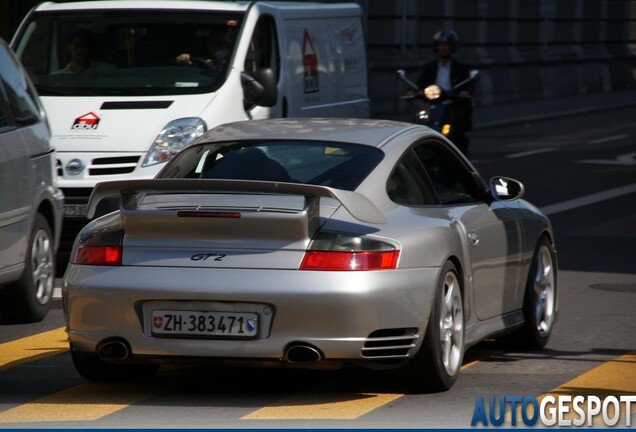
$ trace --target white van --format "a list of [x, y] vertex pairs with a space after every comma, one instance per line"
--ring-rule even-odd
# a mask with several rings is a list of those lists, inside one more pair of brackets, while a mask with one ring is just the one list
[[65, 217], [84, 216], [88, 197], [96, 183], [109, 180], [153, 177], [174, 154], [210, 128], [231, 121], [277, 117], [369, 117], [366, 50], [361, 8], [356, 4], [190, 1], [125, 1], [111, 0], [68, 3], [44, 3], [32, 10], [22, 23], [12, 41], [12, 46], [31, 75], [47, 111], [52, 130], [52, 144], [57, 150], [58, 183], [66, 195]]

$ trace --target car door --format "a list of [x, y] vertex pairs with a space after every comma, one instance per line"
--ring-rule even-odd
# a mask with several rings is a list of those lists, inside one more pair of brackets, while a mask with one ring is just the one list
[[519, 222], [514, 210], [499, 202], [487, 199], [483, 182], [470, 165], [466, 162], [452, 149], [442, 142], [431, 140], [416, 146], [415, 151], [429, 177], [442, 206], [447, 207], [451, 220], [459, 225], [463, 234], [472, 274], [475, 313], [480, 320], [486, 320], [520, 308], [519, 291], [519, 265], [521, 245]]
[[0, 43], [0, 272], [23, 261], [27, 243], [29, 215], [33, 205], [36, 177], [32, 156], [44, 154], [49, 150], [47, 140], [28, 127], [41, 121], [39, 109], [32, 96], [28, 92], [26, 81], [14, 58], [9, 52], [5, 43]]
[[0, 173], [0, 271], [18, 263], [19, 259], [16, 253], [19, 244], [20, 234], [16, 229], [18, 222], [25, 219], [24, 209], [20, 209], [19, 200], [21, 190], [15, 181], [20, 165], [26, 161], [26, 150], [22, 144], [20, 134], [13, 122], [8, 102], [5, 76], [10, 63], [5, 46], [0, 43]]

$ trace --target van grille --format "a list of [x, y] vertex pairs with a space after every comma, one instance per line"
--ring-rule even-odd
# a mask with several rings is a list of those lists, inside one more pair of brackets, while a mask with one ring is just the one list
[[57, 176], [62, 177], [63, 177], [63, 169], [62, 162], [58, 159], [56, 159], [56, 170]]
[[125, 156], [123, 157], [116, 157], [98, 158], [93, 160], [91, 165], [89, 168], [89, 175], [94, 176], [120, 174], [126, 174], [134, 171], [141, 156]]
[[395, 329], [388, 329], [376, 330], [369, 335], [362, 349], [362, 357], [379, 359], [402, 358], [408, 357], [409, 350], [415, 347], [419, 336], [417, 328], [397, 328]]

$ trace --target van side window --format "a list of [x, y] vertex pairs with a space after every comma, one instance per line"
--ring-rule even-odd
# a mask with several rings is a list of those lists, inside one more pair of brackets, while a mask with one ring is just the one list
[[263, 15], [259, 19], [251, 39], [244, 66], [245, 73], [254, 74], [258, 69], [265, 68], [271, 68], [278, 79], [279, 76], [279, 64], [280, 60], [278, 48], [278, 43], [276, 31], [275, 22], [271, 16]]
[[459, 204], [476, 202], [483, 200], [483, 195], [476, 181], [462, 165], [461, 160], [441, 145], [430, 142], [417, 146], [415, 151], [425, 170], [432, 182], [441, 204]]
[[20, 69], [11, 56], [5, 50], [0, 50], [0, 75], [9, 105], [15, 122], [18, 127], [23, 126], [27, 126], [38, 122], [40, 117], [39, 110], [31, 95], [29, 95], [27, 82], [24, 77], [19, 73]]

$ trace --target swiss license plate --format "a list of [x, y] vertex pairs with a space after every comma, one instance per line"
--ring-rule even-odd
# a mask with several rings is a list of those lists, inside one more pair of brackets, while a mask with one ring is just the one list
[[64, 216], [79, 216], [84, 217], [87, 215], [88, 205], [82, 204], [65, 204], [64, 207]]
[[224, 336], [244, 338], [253, 338], [257, 336], [258, 325], [257, 314], [253, 313], [227, 312], [184, 311], [177, 310], [153, 310], [152, 315], [152, 335], [203, 336]]

